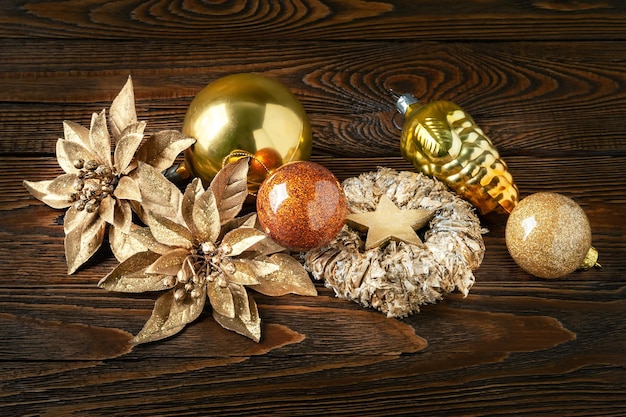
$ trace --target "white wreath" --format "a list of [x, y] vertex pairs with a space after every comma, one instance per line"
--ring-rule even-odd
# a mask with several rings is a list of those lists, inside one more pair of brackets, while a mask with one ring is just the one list
[[419, 305], [438, 302], [444, 294], [457, 289], [466, 297], [475, 281], [473, 271], [481, 265], [485, 250], [482, 234], [487, 230], [482, 228], [472, 205], [451, 192], [441, 183], [419, 173], [404, 171], [398, 172], [385, 168], [345, 180], [343, 184], [349, 212], [354, 213], [374, 211], [381, 196], [385, 193], [400, 209], [432, 209], [436, 211], [423, 237], [424, 247], [392, 241], [385, 245], [365, 251], [363, 236], [357, 231], [346, 225], [334, 240], [321, 248], [312, 250], [304, 254], [305, 268], [309, 270], [315, 279], [324, 280], [326, 286], [333, 289], [338, 297], [352, 300], [364, 306], [376, 308], [390, 317], [403, 317], [419, 311]]

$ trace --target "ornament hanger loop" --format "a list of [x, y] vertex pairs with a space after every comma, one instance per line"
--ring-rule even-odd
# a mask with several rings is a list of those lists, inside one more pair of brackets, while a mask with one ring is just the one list
[[243, 150], [233, 150], [227, 155], [223, 158], [222, 163], [222, 169], [229, 163], [231, 158], [241, 158], [246, 157], [254, 160], [261, 165], [264, 170], [270, 175], [270, 170], [263, 162], [263, 161], [258, 158], [253, 154], [247, 151]]
[[[262, 160], [250, 152], [245, 150], [236, 149], [232, 151], [222, 159], [222, 170], [228, 163], [235, 162], [231, 159], [236, 158], [248, 158], [249, 160], [253, 160], [257, 162], [265, 171], [268, 176], [271, 173], [270, 170]], [[248, 189], [248, 194], [253, 197], [256, 197], [257, 192]]]

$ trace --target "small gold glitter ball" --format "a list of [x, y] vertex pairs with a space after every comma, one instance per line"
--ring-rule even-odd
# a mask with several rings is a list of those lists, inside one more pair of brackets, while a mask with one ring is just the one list
[[537, 277], [553, 279], [562, 277], [574, 271], [583, 265], [586, 257], [591, 248], [591, 230], [588, 218], [580, 206], [571, 199], [561, 194], [545, 192], [540, 192], [529, 196], [520, 201], [511, 213], [506, 225], [506, 245], [511, 256], [520, 267], [527, 272]]

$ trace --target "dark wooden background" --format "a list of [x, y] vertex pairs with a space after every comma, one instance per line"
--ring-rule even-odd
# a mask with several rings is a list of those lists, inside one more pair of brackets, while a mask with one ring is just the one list
[[[624, 238], [626, 207], [626, 4], [620, 0], [538, 0], [516, 1], [474, 0], [403, 0], [199, 1], [2, 0], [0, 10], [0, 415], [275, 415], [387, 416], [392, 415], [567, 415], [620, 416], [626, 414], [626, 242]], [[318, 282], [319, 297], [256, 297], [263, 323], [260, 345], [220, 328], [207, 313], [175, 338], [131, 349], [127, 342], [149, 317], [155, 297], [148, 295], [119, 295], [96, 288], [96, 282], [116, 264], [105, 250], [73, 276], [67, 276], [63, 251], [62, 211], [53, 210], [29, 196], [21, 181], [51, 179], [61, 173], [53, 153], [65, 119], [88, 125], [91, 113], [108, 107], [130, 73], [133, 77], [139, 118], [148, 121], [148, 131], [180, 127], [188, 104], [201, 88], [219, 77], [238, 72], [256, 72], [282, 81], [298, 96], [310, 116], [314, 138], [314, 158], [343, 179], [382, 166], [412, 170], [398, 153], [400, 117], [396, 115], [390, 91], [411, 92], [423, 100], [447, 99], [462, 105], [487, 132], [508, 164], [523, 196], [540, 191], [556, 191], [575, 199], [588, 214], [603, 268], [548, 282], [524, 273], [511, 261], [504, 243], [505, 217], [483, 216], [487, 253], [469, 297], [455, 294], [411, 317], [399, 321], [336, 298]]]

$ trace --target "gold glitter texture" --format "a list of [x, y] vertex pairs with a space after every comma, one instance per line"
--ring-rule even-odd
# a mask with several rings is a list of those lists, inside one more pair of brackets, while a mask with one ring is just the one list
[[555, 193], [541, 192], [529, 196], [523, 199], [512, 212], [507, 222], [506, 229], [506, 245], [511, 256], [522, 269], [535, 276], [543, 278], [559, 278], [571, 273], [581, 266], [591, 247], [591, 231], [588, 219], [582, 208], [571, 199], [563, 195]]

